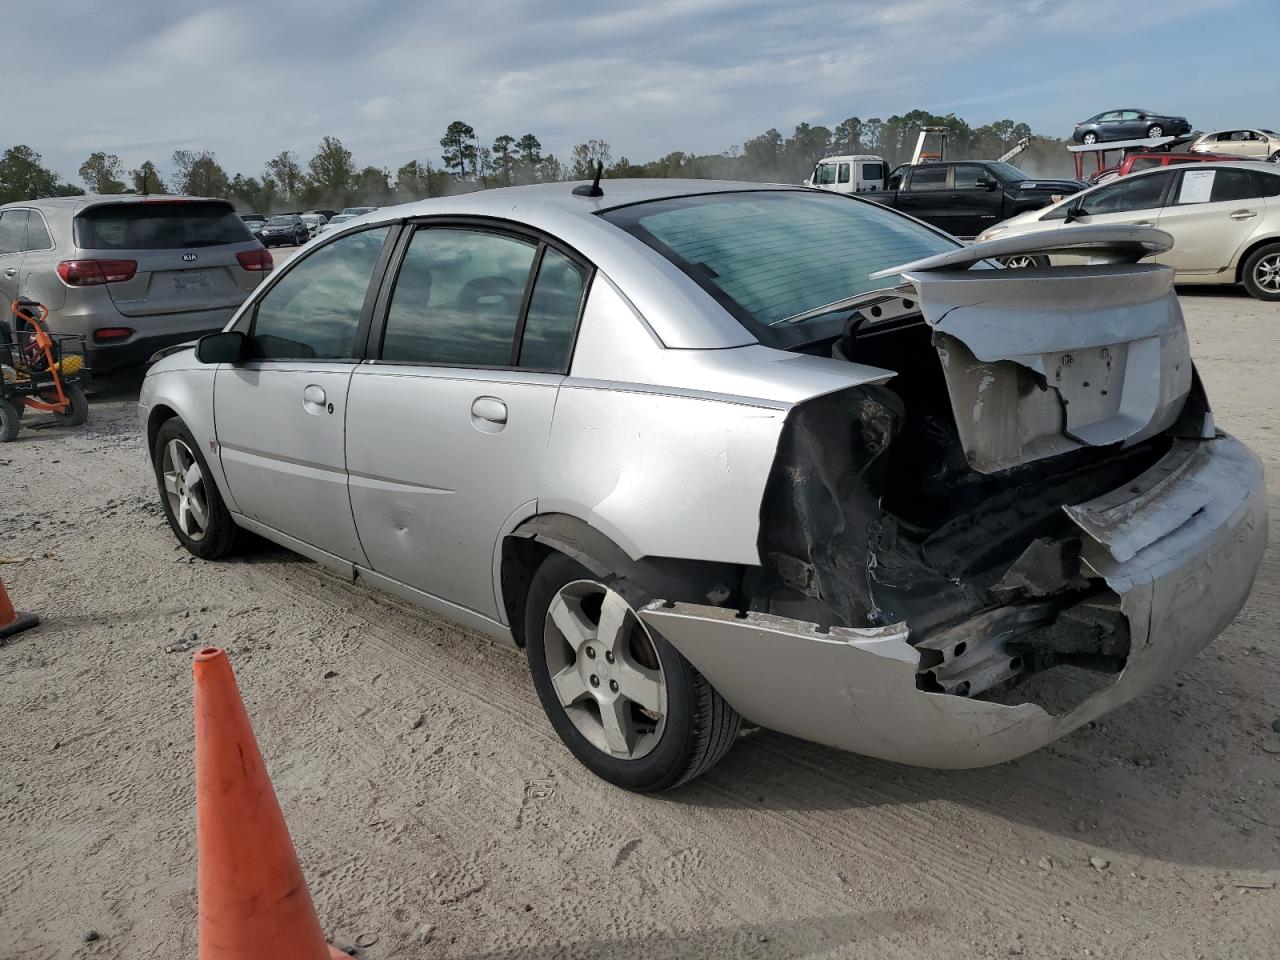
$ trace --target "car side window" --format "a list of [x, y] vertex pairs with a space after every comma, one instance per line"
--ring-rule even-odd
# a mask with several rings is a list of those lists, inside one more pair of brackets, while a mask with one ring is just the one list
[[839, 163], [838, 180], [839, 183], [850, 183], [851, 175], [850, 163]]
[[1218, 168], [1214, 169], [1188, 169], [1184, 171], [1173, 204], [1180, 206], [1203, 203], [1227, 202], [1259, 198], [1259, 185], [1250, 171], [1236, 168]]
[[947, 189], [947, 179], [948, 167], [941, 165], [929, 165], [917, 167], [911, 170], [907, 188], [913, 191], [940, 190]]
[[1280, 196], [1280, 175], [1254, 171], [1254, 176], [1258, 186], [1258, 196], [1265, 197], [1275, 197]]
[[512, 355], [527, 282], [538, 246], [530, 240], [484, 230], [450, 227], [419, 228], [410, 240], [391, 295], [380, 357], [385, 361], [460, 366], [511, 367]]
[[836, 165], [831, 163], [823, 163], [818, 166], [815, 182], [816, 185], [831, 185], [835, 183], [836, 173]]
[[24, 250], [28, 213], [27, 209], [8, 209], [0, 212], [0, 256], [16, 253]]
[[385, 226], [347, 235], [316, 250], [285, 271], [258, 302], [248, 346], [249, 359], [302, 359], [341, 360], [355, 357], [356, 337], [373, 274], [390, 228]]
[[24, 247], [25, 251], [39, 251], [48, 250], [54, 247], [53, 241], [43, 217], [34, 211], [30, 211], [27, 227], [26, 241]]
[[1079, 215], [1094, 215], [1112, 213], [1120, 213], [1159, 208], [1162, 204], [1162, 198], [1167, 184], [1172, 174], [1155, 174], [1145, 176], [1125, 178], [1081, 198], [1078, 210]]
[[586, 269], [558, 251], [548, 247], [544, 252], [532, 293], [522, 334], [518, 362], [519, 367], [554, 372], [567, 372], [574, 339], [586, 289], [588, 274]]
[[955, 165], [954, 172], [954, 181], [955, 189], [976, 189], [985, 183], [988, 175], [985, 168], [976, 164], [962, 164]]

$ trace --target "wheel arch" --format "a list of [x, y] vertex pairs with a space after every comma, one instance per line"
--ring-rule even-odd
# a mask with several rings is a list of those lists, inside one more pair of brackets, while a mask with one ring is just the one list
[[532, 577], [542, 562], [553, 552], [566, 555], [609, 584], [637, 608], [657, 597], [674, 603], [688, 597], [700, 597], [699, 602], [722, 606], [738, 603], [742, 595], [742, 582], [746, 568], [737, 564], [677, 558], [651, 557], [632, 558], [616, 542], [581, 518], [564, 513], [541, 513], [525, 519], [503, 538], [500, 548], [499, 598], [516, 646], [525, 647], [524, 612]]
[[1253, 254], [1263, 247], [1280, 243], [1280, 235], [1272, 235], [1252, 242], [1242, 250], [1237, 260], [1235, 270], [1235, 279], [1237, 283], [1243, 282], [1245, 265]]
[[146, 427], [147, 450], [149, 457], [154, 447], [156, 438], [163, 423], [168, 420], [179, 416], [178, 412], [172, 407], [165, 403], [157, 403], [149, 412]]

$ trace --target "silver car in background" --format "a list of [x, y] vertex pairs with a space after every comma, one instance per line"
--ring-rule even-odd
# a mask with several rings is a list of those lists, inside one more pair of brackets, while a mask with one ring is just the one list
[[1020, 238], [967, 247], [905, 215], [856, 198], [785, 186], [669, 180], [507, 188], [378, 210], [322, 236], [271, 278], [224, 331], [155, 363], [139, 401], [161, 502], [179, 541], [198, 558], [225, 556], [244, 529], [527, 651], [535, 689], [558, 736], [596, 774], [628, 790], [666, 790], [706, 771], [731, 747], [742, 720], [848, 750], [924, 766], [973, 768], [1033, 751], [1150, 688], [1193, 656], [1231, 621], [1245, 600], [1265, 546], [1268, 525], [1261, 464], [1242, 444], [1216, 429], [1194, 367], [1169, 267], [1134, 262], [1169, 245], [1167, 234], [1130, 227], [1081, 229], [1066, 241], [1096, 261], [1085, 267], [1003, 270], [986, 257], [1052, 254], [1054, 239]]
[[14, 322], [6, 305], [21, 296], [43, 303], [49, 309], [49, 325], [53, 333], [84, 336], [89, 366], [96, 372], [143, 362], [161, 348], [222, 329], [272, 266], [272, 259], [227, 201], [181, 196], [88, 195], [27, 201], [0, 206], [0, 298], [6, 306], [0, 324], [7, 328]]

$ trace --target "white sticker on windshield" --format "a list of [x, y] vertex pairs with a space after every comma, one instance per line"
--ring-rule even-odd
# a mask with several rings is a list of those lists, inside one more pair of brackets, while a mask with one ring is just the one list
[[1209, 202], [1216, 171], [1212, 170], [1189, 170], [1184, 172], [1178, 199], [1178, 204], [1192, 204]]

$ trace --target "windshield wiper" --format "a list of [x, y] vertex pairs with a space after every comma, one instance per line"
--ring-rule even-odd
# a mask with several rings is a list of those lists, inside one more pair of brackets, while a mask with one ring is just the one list
[[770, 326], [799, 323], [833, 313], [851, 309], [872, 300], [879, 300], [901, 295], [903, 292], [911, 289], [907, 284], [867, 291], [834, 301], [773, 322]]

